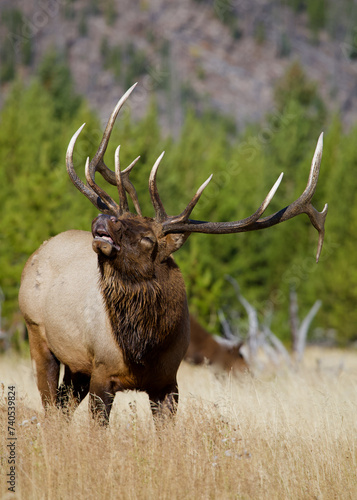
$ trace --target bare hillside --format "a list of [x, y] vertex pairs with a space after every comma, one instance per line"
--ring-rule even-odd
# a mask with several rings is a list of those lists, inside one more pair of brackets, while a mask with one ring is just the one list
[[[18, 70], [27, 77], [33, 73], [44, 54], [52, 47], [64, 54], [72, 70], [78, 92], [87, 96], [88, 100], [104, 119], [128, 83], [139, 78], [141, 84], [132, 105], [134, 114], [141, 115], [154, 93], [158, 96], [164, 122], [174, 132], [182, 123], [182, 104], [201, 106], [208, 103], [221, 112], [231, 115], [238, 124], [259, 120], [269, 110], [273, 108], [273, 85], [291, 61], [299, 59], [310, 78], [317, 82], [325, 99], [332, 109], [341, 111], [346, 125], [354, 123], [357, 107], [356, 85], [357, 65], [349, 56], [351, 47], [347, 20], [340, 19], [333, 40], [328, 30], [322, 30], [313, 38], [305, 12], [298, 14], [278, 1], [258, 0], [219, 0], [213, 1], [175, 0], [114, 0], [90, 1], [76, 0], [16, 1], [2, 0], [0, 10], [19, 9], [23, 15], [19, 33], [15, 34], [2, 22], [0, 40], [11, 39], [12, 49], [19, 54], [25, 41], [31, 44], [31, 63], [23, 66], [17, 53]], [[6, 94], [7, 84], [2, 84], [2, 97]]]

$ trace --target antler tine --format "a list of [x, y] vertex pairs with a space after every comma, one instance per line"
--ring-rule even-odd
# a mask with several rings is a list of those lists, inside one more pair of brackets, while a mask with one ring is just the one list
[[318, 263], [323, 244], [325, 231], [324, 226], [328, 210], [328, 205], [326, 203], [321, 213], [314, 208], [311, 202], [313, 196], [315, 192], [318, 180], [323, 150], [323, 133], [321, 133], [318, 140], [311, 165], [309, 177], [307, 185], [301, 196], [294, 202], [297, 208], [300, 208], [300, 213], [305, 212], [309, 217], [311, 222], [319, 233], [319, 237], [316, 257], [316, 261]]
[[[135, 188], [129, 178], [131, 171], [140, 158], [140, 156], [136, 157], [131, 163], [125, 170], [121, 171], [121, 179], [124, 187], [127, 192], [132, 200], [136, 211], [138, 215], [142, 215], [141, 209]], [[100, 164], [105, 166], [105, 170], [102, 170], [98, 165], [97, 171], [101, 173], [104, 179], [111, 184], [115, 186], [117, 185], [115, 172], [111, 171], [103, 162]]]
[[123, 185], [121, 172], [120, 169], [120, 161], [119, 157], [120, 147], [119, 145], [116, 149], [115, 154], [115, 168], [116, 182], [118, 190], [119, 197], [120, 203], [120, 215], [121, 215], [125, 212], [129, 212], [129, 207], [128, 202], [126, 196], [125, 189]]
[[312, 224], [317, 230], [319, 234], [318, 246], [316, 256], [316, 261], [318, 263], [323, 244], [325, 231], [324, 226], [328, 210], [328, 204], [326, 204], [320, 213], [312, 204], [311, 201], [316, 189], [319, 175], [323, 149], [323, 133], [321, 133], [317, 142], [311, 165], [308, 182], [304, 191], [298, 199], [288, 206], [276, 213], [256, 222], [260, 227], [253, 227], [252, 230], [268, 227], [292, 218], [302, 213], [306, 213], [309, 217]]
[[[119, 165], [114, 172], [105, 165], [103, 159], [117, 115], [137, 84], [134, 84], [122, 97], [118, 102], [109, 119], [97, 152], [91, 162], [87, 162], [85, 169], [87, 182], [87, 186], [80, 180], [75, 171], [73, 165], [73, 152], [75, 143], [84, 125], [75, 133], [70, 142], [67, 150], [66, 161], [68, 173], [74, 185], [103, 213], [109, 214], [117, 216], [125, 212], [129, 211], [128, 203], [126, 198], [125, 189], [131, 197], [137, 213], [141, 216], [141, 211], [136, 191], [129, 178], [130, 172], [141, 156], [138, 157], [121, 173]], [[117, 186], [119, 194], [120, 206], [99, 186], [95, 182], [95, 174], [98, 170], [110, 184]]]
[[142, 215], [142, 214], [139, 202], [135, 188], [131, 182], [129, 178], [129, 175], [132, 169], [140, 158], [140, 156], [138, 156], [138, 157], [134, 159], [130, 165], [123, 171], [121, 172], [121, 176], [124, 187], [128, 193], [134, 205], [136, 211], [138, 215]]
[[190, 202], [185, 209], [180, 215], [176, 217], [170, 218], [170, 222], [173, 223], [186, 222], [188, 219], [192, 211], [196, 205], [202, 193], [211, 180], [213, 176], [213, 174], [211, 174], [209, 178], [202, 184]]
[[[187, 222], [190, 224], [185, 231], [191, 232], [193, 227], [192, 223], [205, 224], [209, 224], [215, 234], [217, 230], [217, 224], [220, 224], [222, 234], [227, 233], [241, 232], [249, 229], [245, 229], [258, 220], [267, 208], [275, 194], [281, 182], [283, 176], [282, 172], [279, 177], [258, 209], [249, 217], [239, 221], [220, 223], [206, 223], [198, 221], [191, 221], [187, 219], [196, 204], [204, 189], [211, 179], [212, 174], [199, 189], [194, 197], [184, 211], [180, 216], [168, 218], [163, 224], [166, 233], [173, 232], [180, 232], [175, 225]], [[195, 232], [203, 232], [212, 233], [207, 225], [207, 232], [204, 226], [200, 225], [198, 230], [192, 230]], [[171, 230], [175, 227], [174, 231]]]
[[107, 148], [113, 127], [118, 114], [120, 110], [130, 95], [133, 91], [137, 84], [136, 82], [133, 86], [128, 89], [118, 102], [113, 111], [109, 119], [102, 138], [101, 142], [95, 155], [90, 163], [89, 171], [91, 177], [94, 182], [94, 176], [96, 171], [100, 172], [107, 181], [114, 185], [116, 184], [115, 173], [110, 170], [105, 164], [103, 160], [104, 155]]
[[[66, 154], [66, 165], [67, 171], [72, 182], [78, 190], [86, 196], [99, 211], [106, 214], [111, 214], [112, 212], [105, 202], [89, 187], [84, 184], [75, 172], [73, 162], [73, 156], [74, 148], [76, 141], [78, 137], [85, 125], [84, 123], [76, 132], [72, 137], [69, 143]], [[87, 158], [87, 165], [89, 161]]]
[[[116, 185], [116, 174], [108, 168], [103, 159], [105, 153], [107, 148], [113, 127], [118, 114], [120, 110], [135, 88], [137, 84], [136, 82], [132, 87], [130, 87], [117, 103], [109, 119], [100, 144], [98, 150], [90, 163], [88, 171], [93, 183], [95, 183], [95, 173], [99, 171], [106, 181], [113, 185]], [[125, 188], [129, 193], [133, 193], [134, 199], [133, 198], [134, 205], [137, 211], [141, 212], [137, 198], [134, 193], [133, 187], [129, 179], [129, 171], [126, 175], [122, 175], [122, 182]]]
[[149, 190], [151, 198], [152, 203], [155, 210], [155, 219], [159, 222], [164, 222], [168, 218], [165, 210], [159, 195], [156, 183], [156, 176], [159, 165], [165, 153], [165, 150], [158, 158], [152, 168], [149, 179]]
[[121, 215], [121, 208], [101, 187], [97, 185], [91, 177], [90, 172], [90, 166], [89, 159], [88, 157], [85, 167], [85, 173], [87, 182], [90, 187], [101, 199], [105, 201], [106, 204], [109, 208], [109, 213], [116, 216]]
[[[138, 155], [126, 169], [121, 172], [122, 181], [125, 189], [130, 196], [133, 202], [135, 208], [138, 215], [142, 215], [141, 209], [138, 200], [136, 191], [134, 187], [129, 178], [129, 174], [134, 166], [140, 158]], [[98, 165], [97, 170], [103, 177], [107, 182], [115, 186], [116, 186], [116, 179], [115, 172], [108, 168], [103, 161]]]
[[312, 161], [308, 181], [305, 189], [301, 196], [291, 204], [285, 208], [271, 216], [265, 218], [257, 222], [262, 225], [261, 228], [271, 226], [294, 217], [302, 213], [306, 213], [309, 217], [312, 224], [317, 230], [319, 234], [318, 246], [316, 256], [316, 261], [318, 263], [323, 244], [325, 231], [324, 226], [328, 210], [328, 204], [326, 204], [320, 213], [312, 204], [311, 201], [316, 189], [319, 175], [323, 149], [323, 133], [321, 133], [317, 143]]
[[285, 221], [302, 213], [306, 213], [309, 217], [312, 224], [319, 231], [319, 238], [316, 261], [319, 260], [324, 238], [324, 225], [328, 208], [327, 203], [321, 213], [312, 206], [311, 200], [315, 192], [318, 179], [321, 161], [323, 145], [323, 134], [321, 134], [317, 143], [311, 166], [308, 183], [302, 195], [294, 202], [281, 210], [267, 217], [260, 218], [272, 199], [280, 183], [283, 174], [281, 174], [266, 198], [256, 212], [251, 216], [243, 220], [231, 222], [209, 222], [193, 220], [179, 221], [175, 221], [175, 218], [169, 218], [163, 222], [163, 230], [165, 234], [172, 233], [189, 233], [194, 232], [214, 234], [221, 234], [234, 233], [257, 230], [272, 226]]
[[251, 217], [251, 222], [254, 222], [260, 218], [262, 214], [263, 214], [273, 198], [280, 184], [284, 174], [282, 172], [275, 183], [271, 189], [263, 202], [256, 212]]
[[311, 165], [308, 182], [303, 194], [302, 194], [300, 198], [301, 200], [305, 195], [306, 199], [311, 199], [315, 192], [317, 184], [322, 156], [323, 148], [323, 133], [321, 133], [318, 139]]
[[[115, 172], [108, 168], [103, 159], [111, 134], [115, 121], [120, 110], [138, 83], [136, 83], [120, 98], [109, 119], [97, 152], [90, 164], [89, 170], [91, 179], [94, 181], [95, 172], [99, 172], [108, 183], [117, 186], [117, 181]], [[129, 173], [140, 157], [137, 157], [129, 166], [128, 168], [121, 172], [122, 183], [125, 189], [129, 194], [133, 202], [136, 212], [141, 216], [141, 211], [135, 188], [134, 187], [129, 179]]]

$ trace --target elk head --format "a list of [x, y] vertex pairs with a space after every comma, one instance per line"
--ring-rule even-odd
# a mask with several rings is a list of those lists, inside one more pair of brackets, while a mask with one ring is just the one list
[[[317, 184], [323, 147], [323, 134], [320, 135], [313, 158], [307, 186], [301, 196], [291, 204], [277, 212], [264, 218], [262, 216], [272, 199], [281, 181], [283, 174], [281, 174], [256, 212], [247, 218], [231, 222], [208, 222], [189, 219], [191, 213], [212, 176], [203, 183], [182, 213], [176, 216], [167, 216], [158, 192], [156, 182], [156, 174], [164, 153], [157, 159], [152, 169], [149, 180], [149, 189], [152, 203], [156, 213], [153, 219], [142, 216], [136, 191], [128, 177], [139, 156], [126, 169], [121, 172], [119, 158], [119, 146], [115, 154], [115, 171], [110, 170], [105, 164], [103, 159], [115, 120], [121, 108], [137, 84], [134, 84], [119, 101], [110, 117], [97, 152], [90, 163], [88, 158], [85, 169], [87, 186], [80, 180], [73, 167], [73, 152], [75, 143], [84, 125], [73, 136], [68, 147], [66, 158], [67, 170], [73, 183], [97, 208], [102, 213], [92, 223], [93, 249], [98, 253], [100, 260], [114, 260], [125, 276], [125, 271], [136, 267], [138, 276], [144, 278], [154, 272], [153, 262], [163, 262], [174, 252], [180, 248], [192, 232], [215, 234], [224, 234], [251, 231], [266, 228], [288, 220], [302, 213], [306, 213], [319, 233], [319, 240], [316, 260], [318, 261], [321, 252], [324, 236], [324, 224], [327, 213], [327, 203], [322, 212], [318, 212], [311, 203]], [[119, 205], [95, 182], [95, 172], [100, 172], [109, 183], [118, 187]], [[130, 195], [137, 213], [130, 213], [126, 193]]]

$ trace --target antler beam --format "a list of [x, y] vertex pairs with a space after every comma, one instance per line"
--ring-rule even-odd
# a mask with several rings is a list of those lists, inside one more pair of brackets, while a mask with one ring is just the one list
[[306, 188], [300, 197], [290, 205], [271, 215], [263, 218], [260, 218], [272, 199], [280, 183], [282, 177], [282, 173], [279, 178], [257, 211], [251, 216], [242, 220], [231, 222], [211, 222], [192, 220], [182, 220], [181, 216], [175, 217], [168, 217], [163, 223], [163, 230], [164, 234], [172, 233], [195, 232], [210, 234], [225, 234], [243, 232], [263, 229], [278, 224], [294, 217], [302, 213], [306, 213], [309, 217], [313, 226], [319, 231], [319, 239], [316, 259], [318, 262], [322, 247], [324, 236], [324, 225], [328, 208], [327, 203], [321, 213], [312, 206], [311, 200], [315, 192], [319, 174], [323, 145], [323, 134], [321, 134], [318, 141], [311, 166], [309, 178]]

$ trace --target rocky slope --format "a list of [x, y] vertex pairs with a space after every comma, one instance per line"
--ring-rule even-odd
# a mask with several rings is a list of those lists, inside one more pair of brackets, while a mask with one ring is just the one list
[[[7, 37], [13, 38], [13, 50], [19, 50], [25, 39], [30, 39], [33, 56], [31, 65], [20, 69], [26, 77], [31, 75], [48, 49], [53, 47], [64, 53], [73, 73], [78, 92], [85, 95], [104, 120], [130, 80], [139, 79], [140, 85], [130, 103], [134, 114], [140, 116], [145, 110], [153, 94], [157, 94], [164, 125], [174, 132], [178, 130], [182, 121], [182, 103], [198, 107], [208, 103], [221, 112], [229, 114], [239, 124], [259, 120], [274, 106], [272, 97], [274, 84], [292, 60], [299, 59], [309, 77], [317, 82], [323, 96], [333, 110], [340, 111], [347, 127], [356, 120], [357, 103], [356, 86], [357, 64], [348, 57], [350, 46], [347, 37], [347, 26], [341, 28], [333, 41], [327, 32], [321, 31], [312, 44], [312, 35], [305, 14], [298, 14], [278, 1], [258, 0], [222, 0], [208, 1], [180, 0], [107, 0], [86, 2], [82, 0], [49, 0], [13, 2], [2, 0], [0, 10], [17, 7], [23, 14], [20, 36], [13, 37], [3, 23], [0, 33], [0, 41]], [[125, 66], [135, 59], [131, 73], [125, 76]], [[2, 97], [8, 87], [2, 85]], [[112, 61], [107, 61], [110, 52]]]

